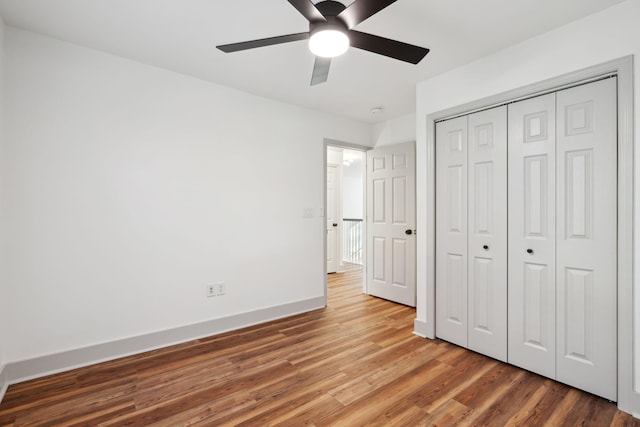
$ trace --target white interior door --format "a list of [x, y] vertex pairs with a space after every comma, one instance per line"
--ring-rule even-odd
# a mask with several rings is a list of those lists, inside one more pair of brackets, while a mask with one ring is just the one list
[[555, 93], [509, 104], [509, 142], [508, 213], [509, 217], [508, 322], [508, 359], [510, 363], [551, 378], [556, 378], [556, 335], [555, 238], [556, 234], [555, 183], [556, 170], [555, 149]]
[[616, 195], [617, 165], [616, 79], [611, 78], [601, 81], [557, 92], [558, 125], [557, 130], [557, 310], [557, 380], [615, 401], [617, 394], [617, 336], [616, 332], [617, 306], [617, 256], [617, 199]]
[[327, 195], [326, 218], [327, 250], [326, 257], [327, 273], [336, 273], [338, 265], [338, 255], [339, 253], [338, 246], [340, 239], [338, 235], [339, 216], [339, 205], [338, 201], [339, 191], [339, 165], [328, 164], [327, 167]]
[[467, 124], [468, 118], [464, 116], [442, 122], [436, 123], [436, 295], [436, 335], [441, 338], [467, 348], [467, 219]]
[[507, 361], [507, 106], [503, 106], [468, 115], [468, 250], [468, 348], [503, 361]]
[[366, 180], [367, 194], [366, 261], [367, 293], [379, 297], [410, 306], [415, 306], [415, 180], [415, 143], [407, 143], [373, 149], [367, 152], [367, 172]]

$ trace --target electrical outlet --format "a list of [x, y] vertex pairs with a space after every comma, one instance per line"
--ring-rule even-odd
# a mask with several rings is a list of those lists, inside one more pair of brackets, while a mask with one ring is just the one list
[[224, 282], [220, 282], [216, 284], [217, 289], [216, 290], [216, 295], [219, 296], [225, 295], [226, 291], [226, 285]]
[[210, 285], [206, 285], [206, 296], [208, 297], [212, 297], [216, 296], [216, 291], [217, 286], [212, 284]]

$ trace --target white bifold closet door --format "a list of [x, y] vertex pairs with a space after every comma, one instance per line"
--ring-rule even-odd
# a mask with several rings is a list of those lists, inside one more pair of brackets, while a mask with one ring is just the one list
[[507, 109], [503, 106], [442, 122], [437, 124], [436, 171], [436, 223], [436, 260], [437, 336], [503, 361], [507, 360], [507, 175]]
[[556, 340], [556, 265], [556, 153], [556, 95], [553, 93], [509, 105], [509, 175], [508, 179], [509, 197], [509, 252], [508, 279], [509, 331], [508, 362], [551, 378], [555, 378]]
[[557, 379], [611, 400], [617, 400], [617, 165], [617, 109], [616, 78], [610, 78], [599, 82], [557, 92], [558, 126], [557, 149], [558, 166], [557, 213], [557, 271]]
[[617, 398], [616, 268], [617, 202], [616, 193], [617, 162], [616, 80], [612, 78], [509, 105], [509, 362], [612, 400]]
[[468, 118], [463, 116], [436, 124], [436, 291], [436, 336], [458, 345], [467, 347], [467, 213], [467, 148], [468, 142], [467, 128]]

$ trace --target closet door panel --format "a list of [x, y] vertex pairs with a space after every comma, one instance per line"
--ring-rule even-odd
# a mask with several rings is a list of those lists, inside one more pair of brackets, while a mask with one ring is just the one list
[[467, 116], [437, 123], [436, 128], [436, 288], [436, 336], [467, 348], [467, 136]]
[[561, 381], [611, 400], [617, 400], [616, 285], [617, 215], [616, 166], [617, 149], [616, 82], [615, 77], [605, 80], [557, 92], [558, 123], [557, 132], [557, 317], [558, 324], [557, 349], [557, 379]]
[[503, 106], [468, 115], [468, 281], [468, 348], [503, 361], [507, 360], [507, 131], [507, 107]]
[[508, 197], [509, 234], [508, 239], [509, 255], [508, 268], [508, 362], [551, 378], [556, 376], [555, 267], [555, 170], [556, 166], [555, 145], [555, 93], [509, 104]]

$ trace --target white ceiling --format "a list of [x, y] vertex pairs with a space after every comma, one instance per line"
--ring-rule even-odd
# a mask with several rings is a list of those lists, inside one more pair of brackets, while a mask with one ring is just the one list
[[[259, 95], [372, 123], [415, 112], [415, 83], [623, 1], [611, 0], [400, 0], [357, 26], [358, 30], [430, 48], [430, 52], [420, 64], [413, 65], [352, 48], [344, 55], [333, 60], [328, 82], [313, 87], [309, 85], [314, 59], [304, 41], [228, 54], [217, 51], [216, 45], [307, 31], [309, 23], [285, 0], [0, 0], [0, 14], [7, 24], [228, 86]], [[371, 115], [371, 107], [383, 107], [383, 113]]]

